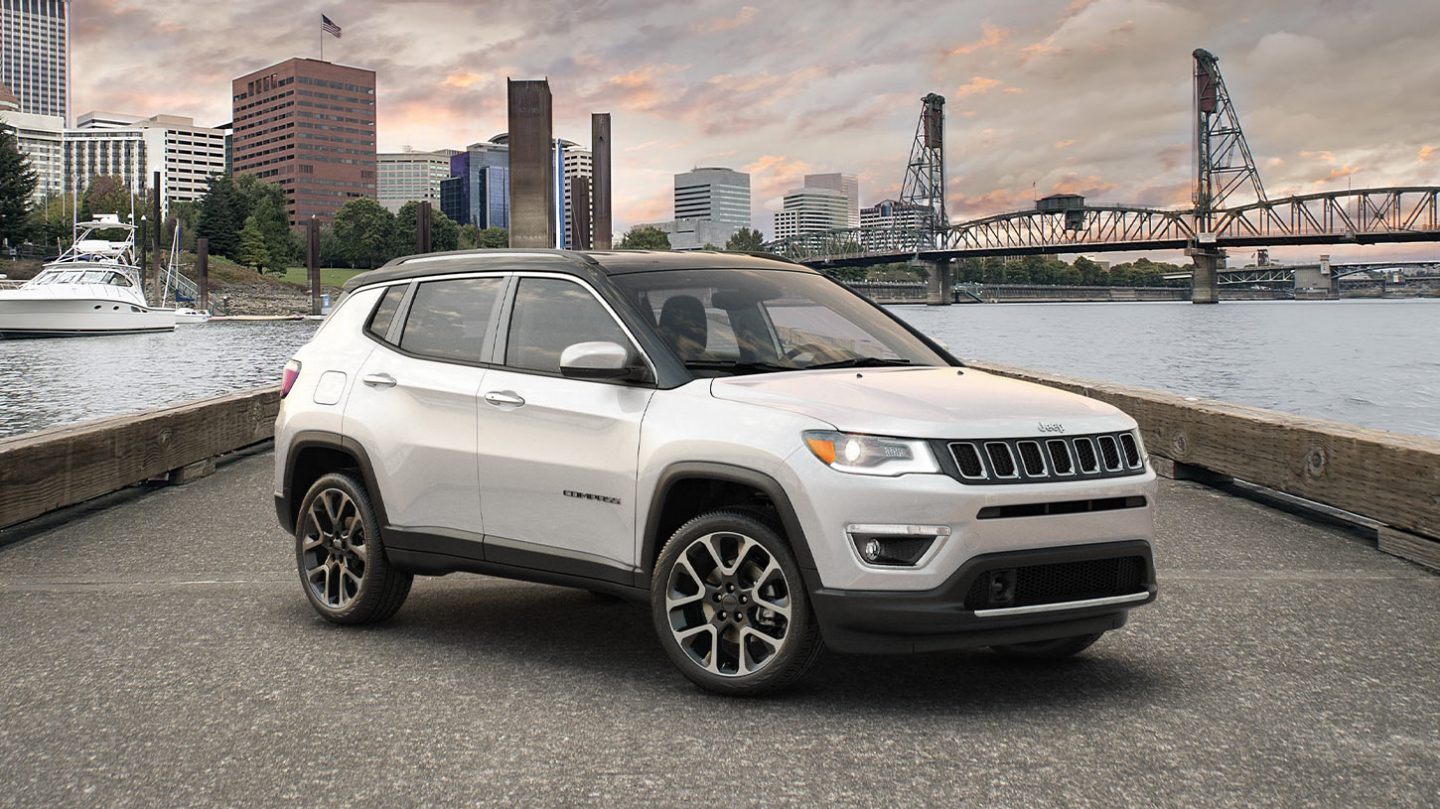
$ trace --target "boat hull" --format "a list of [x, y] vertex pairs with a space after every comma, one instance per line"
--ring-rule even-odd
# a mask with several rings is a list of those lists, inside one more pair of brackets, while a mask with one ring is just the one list
[[77, 336], [172, 331], [176, 324], [173, 310], [153, 309], [113, 298], [49, 298], [22, 295], [12, 292], [0, 296], [0, 338]]

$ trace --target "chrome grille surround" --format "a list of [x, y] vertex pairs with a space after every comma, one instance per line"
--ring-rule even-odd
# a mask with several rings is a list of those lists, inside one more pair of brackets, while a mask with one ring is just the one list
[[1138, 437], [1131, 431], [1059, 437], [1032, 437], [1009, 439], [962, 440], [937, 442], [936, 450], [947, 473], [963, 483], [971, 485], [1073, 481], [1138, 475], [1145, 471], [1144, 458], [1140, 456]]

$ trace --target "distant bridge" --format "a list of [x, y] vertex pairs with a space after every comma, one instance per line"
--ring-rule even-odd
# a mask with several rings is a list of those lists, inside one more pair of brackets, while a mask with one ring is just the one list
[[[860, 266], [906, 261], [932, 263], [931, 296], [943, 303], [951, 259], [1036, 254], [1185, 249], [1195, 263], [1192, 301], [1215, 302], [1224, 249], [1245, 247], [1424, 242], [1440, 241], [1440, 186], [1405, 186], [1322, 192], [1271, 199], [1267, 195], [1214, 56], [1203, 50], [1194, 51], [1196, 172], [1192, 208], [1166, 209], [1128, 205], [1089, 205], [1078, 195], [1056, 195], [1039, 200], [1034, 208], [950, 223], [944, 207], [943, 97], [926, 95], [907, 167], [899, 205], [887, 223], [803, 233], [769, 243], [768, 249], [811, 266]], [[1253, 201], [1235, 205], [1230, 198], [1247, 189]]]
[[[1339, 281], [1356, 275], [1379, 271], [1396, 270], [1408, 267], [1440, 270], [1440, 261], [1391, 261], [1387, 262], [1365, 262], [1355, 263], [1268, 265], [1219, 270], [1217, 274], [1219, 285], [1241, 285], [1294, 283], [1298, 272], [1312, 271], [1324, 274], [1334, 281]], [[1179, 272], [1163, 275], [1168, 280], [1190, 278], [1192, 273]], [[1405, 280], [1428, 281], [1430, 276], [1408, 276]]]

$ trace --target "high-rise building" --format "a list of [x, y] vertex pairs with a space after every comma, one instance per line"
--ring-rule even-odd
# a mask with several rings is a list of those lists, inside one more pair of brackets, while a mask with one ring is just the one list
[[70, 0], [0, 0], [0, 82], [9, 87], [20, 100], [19, 112], [61, 118], [69, 124], [69, 62]]
[[844, 227], [858, 227], [860, 223], [859, 189], [858, 179], [854, 174], [834, 173], [812, 174], [804, 176], [803, 186], [807, 188], [821, 188], [838, 191], [844, 194], [847, 200], [847, 220]]
[[848, 202], [844, 192], [823, 188], [806, 187], [790, 191], [784, 197], [782, 211], [775, 214], [775, 238], [782, 239], [804, 233], [844, 228], [848, 226]]
[[445, 149], [430, 151], [414, 151], [407, 147], [405, 151], [394, 153], [381, 153], [377, 155], [377, 188], [378, 198], [382, 205], [392, 212], [396, 212], [408, 202], [428, 201], [438, 207], [440, 202], [441, 183], [450, 176], [451, 157], [460, 154], [459, 150]]
[[19, 101], [6, 85], [0, 84], [0, 126], [16, 135], [18, 150], [26, 155], [38, 179], [30, 201], [38, 206], [48, 198], [62, 193], [65, 189], [63, 169], [63, 146], [64, 118], [20, 112]]
[[896, 249], [912, 249], [918, 242], [918, 232], [928, 219], [930, 210], [924, 206], [893, 200], [884, 200], [861, 210], [861, 240], [865, 248], [871, 250]]
[[138, 116], [91, 112], [79, 117], [80, 126], [65, 130], [63, 140], [63, 185], [84, 190], [97, 176], [117, 176], [138, 195], [151, 184], [153, 171], [161, 172], [161, 210], [167, 212], [173, 202], [199, 201], [207, 191], [210, 178], [225, 171], [224, 131], [216, 128], [197, 126], [190, 117], [163, 115], [142, 118]]
[[748, 174], [721, 167], [704, 167], [674, 176], [674, 219], [704, 219], [738, 228], [751, 226], [750, 178]]
[[508, 139], [503, 135], [498, 135], [490, 140], [473, 144], [450, 158], [450, 176], [441, 182], [440, 205], [445, 215], [462, 225], [469, 224], [482, 228], [498, 227], [508, 229], [510, 224], [509, 193], [509, 152]]
[[[575, 182], [583, 178], [587, 183], [593, 175], [593, 156], [590, 150], [581, 148], [576, 143], [565, 140], [558, 140], [557, 145], [561, 166], [560, 176], [563, 198], [563, 247], [576, 248], [575, 227], [576, 219], [572, 195]], [[584, 219], [593, 226], [593, 202]], [[592, 192], [590, 199], [594, 201]]]
[[238, 175], [250, 174], [284, 189], [291, 223], [297, 226], [314, 216], [327, 223], [336, 211], [350, 199], [377, 196], [376, 117], [375, 71], [304, 58], [293, 58], [232, 80], [233, 126], [233, 172]]

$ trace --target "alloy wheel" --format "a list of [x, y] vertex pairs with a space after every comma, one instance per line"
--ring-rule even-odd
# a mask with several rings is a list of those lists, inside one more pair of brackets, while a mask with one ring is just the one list
[[672, 638], [693, 662], [710, 673], [736, 678], [752, 674], [772, 662], [784, 647], [790, 630], [792, 601], [789, 583], [776, 557], [753, 538], [732, 532], [715, 532], [694, 539], [679, 556], [669, 574], [665, 594], [665, 605]]
[[307, 513], [301, 548], [301, 558], [307, 585], [317, 602], [335, 610], [347, 608], [361, 593], [368, 556], [363, 520], [356, 502], [339, 488], [326, 488], [314, 497]]

